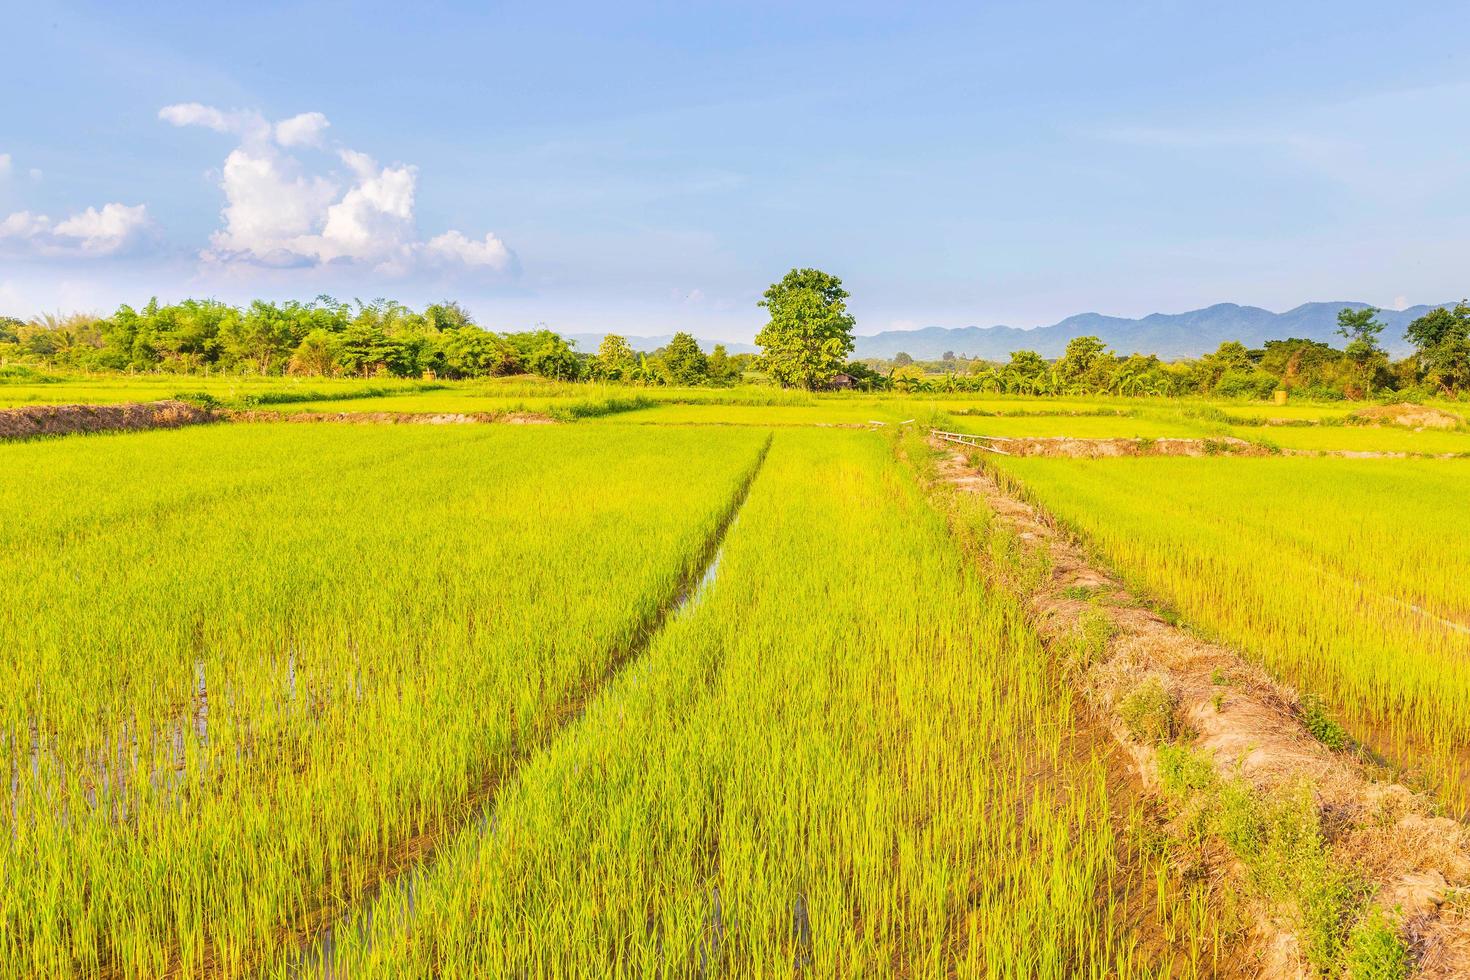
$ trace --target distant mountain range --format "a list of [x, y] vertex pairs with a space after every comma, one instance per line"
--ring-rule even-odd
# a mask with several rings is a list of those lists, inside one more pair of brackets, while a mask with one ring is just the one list
[[[1005, 326], [948, 328], [930, 327], [856, 336], [855, 358], [890, 358], [902, 351], [919, 360], [937, 360], [946, 352], [992, 360], [1006, 360], [1014, 350], [1029, 349], [1049, 358], [1061, 356], [1068, 341], [1078, 336], [1095, 335], [1120, 354], [1156, 354], [1166, 360], [1200, 356], [1213, 351], [1223, 342], [1237, 340], [1249, 347], [1260, 347], [1268, 340], [1299, 338], [1322, 341], [1340, 348], [1345, 341], [1336, 333], [1338, 312], [1345, 307], [1360, 309], [1370, 304], [1349, 301], [1307, 303], [1279, 314], [1262, 308], [1225, 303], [1177, 314], [1157, 313], [1134, 319], [1091, 313], [1073, 315], [1053, 325], [1028, 329]], [[1380, 340], [1393, 356], [1404, 356], [1412, 350], [1403, 337], [1407, 324], [1435, 307], [1420, 305], [1401, 310], [1382, 310], [1377, 317], [1387, 325]], [[625, 337], [634, 350], [650, 353], [669, 344], [673, 334]], [[564, 335], [583, 352], [595, 353], [605, 333], [575, 333]], [[753, 344], [724, 341], [729, 354], [759, 352]], [[718, 341], [696, 337], [701, 349], [708, 353]]]
[[[634, 351], [650, 353], [667, 345], [673, 338], [673, 334], [649, 336], [624, 336]], [[714, 340], [696, 337], [697, 342], [702, 351], [709, 354], [716, 344], [723, 343], [728, 354], [757, 353], [760, 349], [752, 344]], [[587, 353], [595, 353], [607, 333], [571, 333], [564, 335], [565, 339], [575, 342], [577, 350]]]
[[[1060, 356], [1069, 340], [1089, 334], [1100, 338], [1117, 352], [1155, 354], [1166, 360], [1199, 356], [1217, 349], [1222, 342], [1236, 340], [1250, 347], [1260, 347], [1266, 340], [1296, 338], [1317, 340], [1341, 347], [1344, 342], [1336, 333], [1338, 312], [1345, 307], [1362, 308], [1369, 304], [1358, 302], [1314, 302], [1277, 314], [1262, 308], [1224, 303], [1180, 314], [1152, 314], [1136, 320], [1093, 313], [1076, 314], [1050, 326], [1026, 329], [1003, 326], [950, 328], [930, 327], [912, 330], [888, 331], [856, 338], [855, 358], [890, 358], [902, 351], [921, 361], [940, 358], [946, 351], [992, 360], [1007, 360], [1013, 350], [1031, 349], [1048, 358]], [[1401, 311], [1383, 310], [1377, 318], [1388, 326], [1379, 339], [1393, 356], [1405, 356], [1411, 349], [1403, 337], [1405, 326], [1435, 307], [1421, 304]]]

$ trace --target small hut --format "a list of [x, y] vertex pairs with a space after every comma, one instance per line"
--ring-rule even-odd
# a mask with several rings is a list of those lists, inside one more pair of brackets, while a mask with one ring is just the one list
[[856, 387], [856, 381], [851, 375], [844, 373], [838, 373], [832, 377], [827, 386], [831, 390], [850, 390]]

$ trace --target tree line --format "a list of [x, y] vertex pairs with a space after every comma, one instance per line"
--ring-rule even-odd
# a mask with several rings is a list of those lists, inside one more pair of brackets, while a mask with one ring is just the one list
[[759, 304], [769, 319], [756, 338], [761, 355], [729, 354], [722, 344], [705, 353], [691, 334], [677, 332], [666, 346], [651, 352], [635, 351], [624, 336], [607, 334], [596, 352], [584, 353], [549, 328], [499, 333], [484, 329], [457, 303], [445, 301], [417, 311], [391, 300], [345, 303], [323, 296], [307, 303], [256, 301], [243, 308], [208, 299], [120, 308], [108, 318], [44, 316], [25, 322], [0, 316], [0, 364], [7, 360], [97, 370], [469, 378], [529, 373], [559, 380], [596, 380], [651, 385], [733, 385], [757, 370], [775, 384], [816, 389], [835, 385], [866, 390], [963, 391], [1036, 394], [1203, 395], [1264, 398], [1280, 388], [1318, 399], [1361, 398], [1394, 392], [1413, 397], [1470, 392], [1470, 301], [1433, 310], [1409, 324], [1405, 336], [1415, 350], [1409, 357], [1392, 361], [1380, 342], [1384, 327], [1375, 308], [1341, 310], [1337, 321], [1342, 348], [1300, 337], [1266, 342], [1260, 349], [1229, 341], [1203, 357], [1165, 362], [1155, 355], [1114, 353], [1096, 336], [1075, 337], [1056, 360], [1022, 349], [1002, 363], [947, 354], [937, 362], [918, 362], [904, 353], [891, 360], [852, 360], [854, 322], [840, 278], [816, 269], [794, 269], [765, 292]]
[[750, 355], [729, 355], [722, 344], [706, 354], [691, 335], [678, 332], [665, 347], [652, 352], [634, 352], [623, 337], [609, 334], [595, 354], [583, 354], [556, 332], [545, 328], [499, 333], [482, 328], [459, 303], [446, 301], [415, 310], [393, 300], [345, 303], [323, 295], [307, 303], [255, 301], [242, 308], [214, 300], [191, 300], [165, 305], [153, 300], [139, 310], [124, 304], [108, 317], [46, 315], [26, 321], [0, 316], [0, 362], [7, 360], [87, 370], [250, 373], [324, 376], [480, 378], [528, 373], [558, 380], [601, 380], [681, 385], [734, 383], [749, 365]]
[[1385, 325], [1377, 319], [1378, 308], [1344, 309], [1338, 314], [1338, 334], [1344, 341], [1340, 348], [1316, 340], [1297, 338], [1267, 341], [1258, 349], [1231, 340], [1203, 357], [1166, 362], [1151, 354], [1118, 355], [1095, 335], [1071, 339], [1060, 358], [1048, 360], [1035, 351], [1018, 350], [1004, 363], [958, 357], [950, 351], [937, 361], [917, 361], [902, 352], [890, 360], [870, 359], [863, 363], [892, 389], [919, 391], [987, 391], [1030, 394], [1203, 395], [1238, 398], [1264, 398], [1281, 389], [1309, 398], [1326, 400], [1367, 398], [1390, 393], [1416, 397], [1470, 393], [1470, 303], [1434, 309], [1409, 324], [1405, 336], [1415, 350], [1407, 357], [1393, 361], [1379, 341]]

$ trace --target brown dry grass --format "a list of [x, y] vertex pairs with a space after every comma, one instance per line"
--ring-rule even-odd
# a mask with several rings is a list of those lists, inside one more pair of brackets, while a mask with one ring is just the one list
[[161, 401], [148, 403], [131, 403], [108, 405], [40, 405], [0, 410], [0, 440], [118, 431], [135, 431], [159, 428], [173, 428], [216, 421], [219, 417], [213, 412], [179, 401]]
[[248, 423], [290, 422], [303, 423], [390, 424], [414, 424], [445, 425], [487, 423], [522, 424], [556, 424], [556, 420], [546, 415], [519, 412], [431, 413], [357, 412], [292, 412], [252, 410], [231, 411], [225, 415], [230, 421]]
[[1427, 406], [1404, 403], [1391, 405], [1365, 407], [1353, 413], [1353, 419], [1380, 424], [1389, 424], [1414, 429], [1453, 429], [1463, 424], [1464, 420], [1455, 414]]

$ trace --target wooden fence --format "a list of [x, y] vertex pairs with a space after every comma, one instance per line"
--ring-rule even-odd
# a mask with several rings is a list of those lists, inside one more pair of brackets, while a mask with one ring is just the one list
[[945, 441], [980, 449], [1000, 455], [1011, 455], [989, 443], [998, 440], [1002, 437], [993, 437], [950, 432], [931, 428], [930, 435]]

